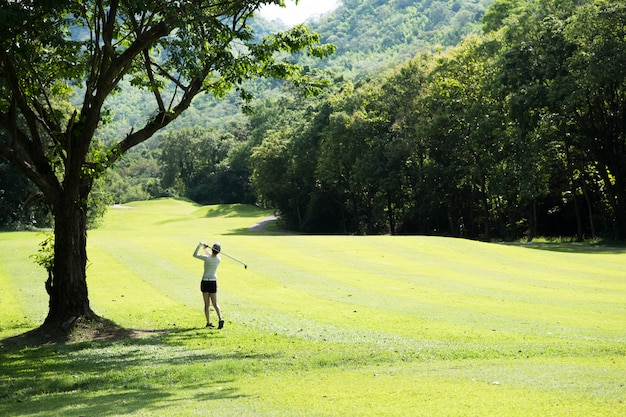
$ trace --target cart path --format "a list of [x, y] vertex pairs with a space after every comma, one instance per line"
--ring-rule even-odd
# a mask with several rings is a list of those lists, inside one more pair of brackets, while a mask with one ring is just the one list
[[272, 215], [265, 218], [253, 225], [248, 228], [248, 231], [264, 233], [284, 234], [283, 232], [279, 232], [269, 231], [266, 229], [267, 225], [277, 220], [277, 216], [273, 215]]

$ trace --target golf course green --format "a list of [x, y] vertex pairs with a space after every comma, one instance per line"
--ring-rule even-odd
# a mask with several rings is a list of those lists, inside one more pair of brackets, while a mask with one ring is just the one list
[[[47, 314], [46, 273], [30, 259], [45, 236], [38, 232], [0, 232], [0, 412], [2, 416], [601, 416], [626, 416], [626, 250], [573, 245], [551, 246], [506, 245], [440, 237], [416, 236], [330, 236], [286, 234], [252, 227], [272, 212], [242, 205], [202, 206], [170, 198], [110, 208], [99, 228], [89, 231], [87, 280], [92, 310], [128, 330], [121, 336], [36, 346], [14, 344], [15, 337], [39, 326]], [[199, 286], [203, 263], [191, 256], [198, 242], [220, 242], [225, 255], [218, 270], [219, 302], [226, 321], [224, 330], [206, 329]]]

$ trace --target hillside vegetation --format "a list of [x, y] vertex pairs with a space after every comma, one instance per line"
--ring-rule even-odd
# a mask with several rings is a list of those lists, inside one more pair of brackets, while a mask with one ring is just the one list
[[[0, 394], [0, 414], [50, 416], [66, 415], [189, 416], [207, 411], [220, 416], [334, 416], [342, 415], [427, 416], [505, 415], [510, 416], [622, 416], [624, 411], [626, 263], [624, 251], [582, 247], [530, 247], [499, 245], [451, 238], [382, 236], [367, 237], [290, 235], [252, 232], [247, 230], [270, 213], [251, 206], [204, 206], [168, 199], [128, 204], [108, 211], [101, 228], [90, 232], [88, 280], [92, 309], [127, 329], [126, 337], [84, 341], [79, 338], [64, 344], [23, 347], [18, 339], [6, 339], [36, 327], [46, 314], [45, 273], [28, 260], [42, 236], [34, 232], [0, 233], [0, 283], [4, 291], [0, 301]], [[245, 262], [248, 268], [224, 257], [219, 272], [219, 300], [227, 321], [223, 331], [205, 329], [199, 283], [203, 264], [190, 256], [199, 240], [220, 241], [225, 253]]]
[[[403, 64], [420, 52], [453, 46], [459, 43], [464, 35], [480, 32], [480, 20], [493, 0], [424, 1], [420, 0], [344, 0], [339, 8], [317, 21], [305, 23], [322, 36], [322, 42], [337, 45], [336, 55], [322, 61], [303, 56], [299, 57], [301, 65], [314, 69], [327, 71], [326, 77], [352, 79], [369, 78], [384, 70]], [[175, 130], [186, 127], [208, 127], [227, 130], [229, 123], [245, 118], [240, 109], [241, 101], [234, 93], [225, 99], [216, 99], [208, 95], [198, 98], [190, 109], [168, 129]], [[114, 119], [121, 122], [113, 132], [107, 129], [102, 133], [118, 135], [126, 133], [137, 119], [143, 118], [141, 102], [143, 93], [132, 90], [128, 84], [121, 94], [112, 100], [110, 106], [114, 111]], [[252, 83], [248, 86], [258, 99], [283, 96], [283, 83], [279, 81], [263, 80]], [[257, 16], [251, 24], [258, 38], [280, 27]]]

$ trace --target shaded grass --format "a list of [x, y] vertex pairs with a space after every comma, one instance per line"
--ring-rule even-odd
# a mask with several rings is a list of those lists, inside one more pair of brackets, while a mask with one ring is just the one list
[[[622, 252], [556, 252], [435, 237], [369, 237], [236, 234], [270, 214], [255, 208], [236, 206], [201, 207], [183, 201], [161, 200], [130, 204], [131, 208], [110, 210], [101, 229], [90, 231], [88, 281], [93, 310], [135, 332], [123, 339], [11, 348], [5, 346], [0, 352], [0, 415], [205, 415], [238, 416], [433, 415], [621, 415], [625, 414], [626, 258]], [[0, 300], [0, 337], [12, 336], [37, 325], [45, 314], [44, 275], [27, 260], [40, 238], [34, 234], [0, 234], [0, 282], [6, 289]], [[220, 268], [220, 303], [228, 321], [224, 331], [205, 330], [199, 286], [202, 264], [190, 256], [198, 241], [220, 241], [225, 252], [248, 263], [248, 270], [225, 258]]]

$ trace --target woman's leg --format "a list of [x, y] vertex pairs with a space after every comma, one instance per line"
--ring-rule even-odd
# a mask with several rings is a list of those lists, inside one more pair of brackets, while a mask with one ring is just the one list
[[215, 310], [218, 316], [219, 322], [219, 327], [220, 329], [223, 325], [223, 319], [222, 315], [221, 310], [217, 302], [217, 293], [210, 293], [209, 296]]
[[203, 292], [202, 295], [203, 295], [204, 307], [204, 311], [206, 319], [207, 327], [210, 323], [210, 294], [207, 292]]

